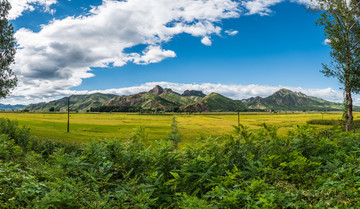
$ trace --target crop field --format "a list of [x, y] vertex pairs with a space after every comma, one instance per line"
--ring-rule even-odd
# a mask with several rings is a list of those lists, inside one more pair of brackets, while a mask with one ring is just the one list
[[[136, 127], [143, 126], [147, 128], [149, 140], [162, 139], [168, 138], [171, 128], [170, 128], [174, 115], [176, 118], [182, 143], [191, 143], [202, 134], [208, 136], [219, 136], [225, 134], [229, 134], [235, 129], [231, 126], [237, 124], [238, 117], [236, 113], [214, 114], [194, 114], [190, 115], [182, 114], [145, 115], [137, 114], [115, 113], [88, 114], [82, 113], [72, 113], [70, 119], [70, 133], [66, 133], [67, 123], [67, 114], [63, 113], [0, 113], [0, 118], [4, 117], [13, 120], [18, 120], [19, 125], [23, 125], [31, 129], [31, 134], [43, 138], [49, 138], [55, 140], [63, 140], [75, 142], [86, 142], [90, 139], [103, 138], [125, 138], [129, 137]], [[291, 113], [287, 114], [253, 113], [241, 113], [239, 122], [253, 129], [261, 128], [263, 123], [279, 126], [279, 136], [284, 135], [298, 125], [306, 124], [307, 120], [318, 119], [337, 120], [341, 119], [341, 113], [328, 113], [324, 114], [318, 113]], [[311, 125], [316, 128], [324, 128], [327, 126]], [[360, 117], [357, 112], [354, 117], [355, 120]]]

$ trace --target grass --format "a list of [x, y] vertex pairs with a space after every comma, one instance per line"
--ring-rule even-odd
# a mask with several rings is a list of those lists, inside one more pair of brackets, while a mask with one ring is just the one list
[[[67, 121], [67, 114], [63, 113], [24, 113], [2, 112], [0, 117], [18, 120], [19, 124], [30, 128], [32, 134], [41, 138], [49, 138], [55, 140], [68, 140], [74, 142], [87, 142], [92, 138], [127, 138], [132, 131], [137, 127], [141, 125], [149, 129], [149, 140], [161, 139], [167, 139], [171, 131], [171, 126], [173, 118], [172, 114], [156, 115], [146, 115], [119, 113], [103, 113], [99, 114], [81, 113], [72, 113], [70, 120], [70, 133], [66, 133]], [[218, 113], [208, 114], [194, 114], [190, 115], [182, 114], [176, 114], [177, 125], [181, 135], [181, 143], [190, 143], [202, 134], [207, 135], [218, 136], [231, 133], [233, 129], [232, 125], [237, 125], [237, 114], [233, 113]], [[241, 123], [253, 129], [257, 129], [261, 128], [263, 123], [274, 125], [279, 127], [279, 136], [285, 136], [288, 131], [293, 129], [298, 125], [306, 124], [308, 121], [317, 119], [332, 120], [337, 120], [341, 119], [342, 113], [327, 113], [322, 115], [321, 113], [284, 113], [280, 114], [262, 113], [242, 113], [240, 116]], [[328, 127], [324, 125], [310, 125], [318, 129]], [[354, 118], [359, 118], [359, 114], [355, 113]]]

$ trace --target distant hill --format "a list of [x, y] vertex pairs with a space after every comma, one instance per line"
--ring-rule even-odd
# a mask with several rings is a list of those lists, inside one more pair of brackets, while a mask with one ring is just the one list
[[205, 94], [201, 91], [191, 90], [187, 90], [183, 92], [182, 96], [193, 96], [204, 97], [207, 95]]
[[[88, 110], [92, 107], [96, 107], [104, 104], [111, 99], [117, 96], [118, 95], [109, 94], [93, 93], [95, 94], [85, 95], [71, 95], [70, 98], [70, 109], [73, 110], [80, 111], [84, 111]], [[47, 103], [33, 104], [26, 106], [24, 109], [31, 111], [50, 111], [52, 107], [56, 111], [67, 111], [68, 97], [64, 97], [64, 98], [57, 100], [52, 101]]]
[[180, 110], [182, 106], [188, 105], [194, 103], [202, 98], [198, 96], [183, 96], [167, 88], [165, 89], [157, 85], [152, 89], [148, 92], [142, 92], [137, 94], [126, 96], [119, 96], [112, 99], [106, 103], [106, 106], [130, 106], [139, 107], [145, 110], [152, 110], [157, 109], [163, 111], [167, 111]]
[[267, 110], [286, 111], [339, 111], [343, 109], [343, 105], [340, 103], [330, 102], [319, 98], [308, 96], [300, 92], [294, 92], [290, 90], [286, 89], [281, 89], [268, 97], [264, 98], [259, 97], [255, 97], [248, 99], [240, 100], [244, 105], [251, 109]]
[[4, 104], [0, 104], [0, 110], [5, 111], [17, 110], [22, 108], [26, 106], [24, 105], [12, 105], [6, 104], [8, 105]]
[[247, 109], [240, 101], [233, 100], [217, 93], [212, 93], [197, 101], [196, 103], [185, 106], [183, 109], [192, 112], [222, 112], [239, 111], [243, 111]]

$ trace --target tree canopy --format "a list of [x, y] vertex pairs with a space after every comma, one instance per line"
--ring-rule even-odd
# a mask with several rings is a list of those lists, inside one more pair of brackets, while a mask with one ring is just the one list
[[11, 90], [16, 87], [17, 83], [17, 79], [11, 67], [14, 62], [15, 53], [16, 51], [14, 34], [14, 30], [13, 26], [9, 23], [7, 18], [8, 12], [11, 8], [10, 3], [6, 0], [0, 0], [0, 98], [4, 98], [10, 94]]
[[352, 108], [353, 106], [352, 93], [360, 93], [360, 27], [359, 16], [360, 12], [359, 5], [360, 5], [359, 0], [316, 0], [317, 6], [315, 10], [321, 13], [321, 17], [318, 19], [317, 24], [324, 27], [324, 34], [328, 44], [330, 45], [331, 50], [330, 54], [331, 58], [331, 62], [329, 65], [323, 64], [323, 68], [322, 72], [328, 77], [336, 77], [343, 86], [342, 88], [345, 92], [345, 108], [346, 130], [350, 130], [352, 120], [353, 120]]

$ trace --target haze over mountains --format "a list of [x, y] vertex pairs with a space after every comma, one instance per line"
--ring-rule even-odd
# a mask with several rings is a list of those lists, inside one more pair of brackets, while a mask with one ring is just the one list
[[[111, 94], [104, 94], [98, 93], [87, 95], [74, 95], [70, 96], [70, 109], [73, 111], [116, 111], [159, 111], [177, 112], [181, 111], [188, 112], [220, 112], [243, 111], [341, 111], [344, 106], [340, 103], [330, 102], [319, 98], [308, 96], [299, 92], [294, 92], [286, 89], [282, 89], [278, 91], [266, 98], [256, 97], [241, 100], [234, 100], [214, 92], [208, 95], [205, 94], [201, 91], [191, 90], [187, 90], [181, 94], [160, 86], [156, 86], [148, 92], [143, 92], [127, 96], [119, 96]], [[22, 110], [37, 111], [66, 111], [68, 98], [64, 98], [47, 103], [33, 104], [27, 106]]]
[[16, 105], [2, 104], [0, 102], [0, 110], [9, 111], [13, 110], [17, 110], [25, 107], [27, 105], [19, 105], [21, 104]]

